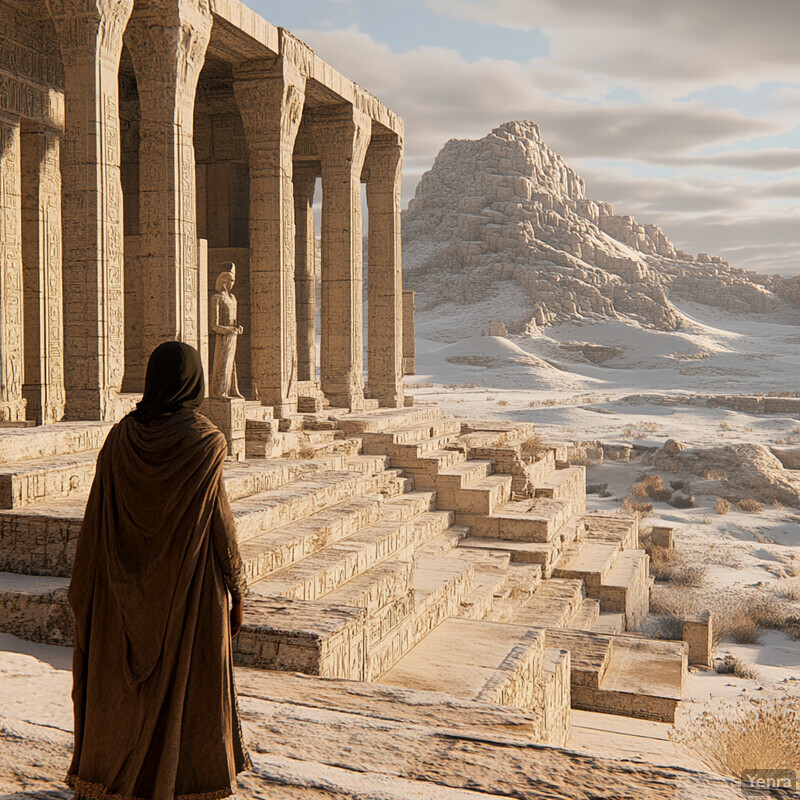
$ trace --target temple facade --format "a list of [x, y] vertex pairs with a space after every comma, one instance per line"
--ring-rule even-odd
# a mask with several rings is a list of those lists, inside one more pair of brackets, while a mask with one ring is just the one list
[[[0, 0], [0, 423], [116, 420], [142, 390], [147, 356], [160, 341], [177, 339], [198, 347], [208, 362], [208, 297], [221, 263], [235, 262], [240, 325], [237, 363], [240, 390], [282, 418], [326, 405], [358, 411], [368, 406], [402, 407], [403, 311], [399, 222], [403, 121], [367, 92], [335, 71], [290, 33], [267, 23], [238, 0]], [[362, 266], [362, 214], [368, 214], [367, 271]], [[321, 227], [315, 234], [314, 203], [321, 203]], [[321, 240], [321, 257], [317, 265], [317, 235]]]

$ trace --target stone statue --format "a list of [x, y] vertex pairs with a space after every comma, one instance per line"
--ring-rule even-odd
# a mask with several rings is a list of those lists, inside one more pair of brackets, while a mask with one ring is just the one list
[[243, 333], [243, 328], [237, 322], [237, 302], [231, 291], [235, 283], [235, 263], [220, 264], [224, 269], [217, 277], [215, 291], [211, 298], [210, 321], [210, 328], [216, 334], [213, 364], [209, 386], [209, 396], [216, 398], [225, 398], [229, 397], [242, 398], [238, 388], [235, 360], [235, 354], [238, 335]]

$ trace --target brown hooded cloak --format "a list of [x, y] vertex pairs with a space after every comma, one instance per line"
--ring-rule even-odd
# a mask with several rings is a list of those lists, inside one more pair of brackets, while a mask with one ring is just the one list
[[69, 591], [76, 627], [73, 667], [75, 731], [74, 757], [66, 780], [78, 796], [114, 800], [210, 800], [231, 795], [236, 774], [249, 766], [240, 731], [234, 689], [227, 591], [240, 600], [246, 585], [236, 542], [234, 523], [221, 478], [227, 443], [219, 430], [197, 411], [205, 390], [198, 351], [178, 342], [167, 342], [155, 350], [148, 365], [144, 397], [136, 409], [113, 428], [101, 450], [77, 548]]

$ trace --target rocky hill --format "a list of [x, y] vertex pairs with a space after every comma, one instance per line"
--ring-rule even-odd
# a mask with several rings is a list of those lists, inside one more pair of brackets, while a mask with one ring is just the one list
[[514, 318], [501, 320], [512, 333], [569, 320], [599, 318], [631, 319], [662, 331], [682, 328], [683, 318], [671, 301], [682, 299], [744, 313], [775, 313], [800, 305], [800, 280], [762, 275], [736, 268], [721, 259], [701, 252], [696, 258], [675, 248], [657, 225], [640, 225], [633, 217], [615, 215], [610, 204], [587, 199], [584, 182], [541, 138], [538, 125], [532, 122], [507, 122], [480, 140], [449, 140], [440, 151], [431, 170], [424, 174], [402, 220], [405, 284], [419, 293], [418, 308], [429, 311], [447, 300], [473, 305], [493, 296], [508, 296], [508, 281], [522, 289], [524, 313], [520, 318], [517, 304]]

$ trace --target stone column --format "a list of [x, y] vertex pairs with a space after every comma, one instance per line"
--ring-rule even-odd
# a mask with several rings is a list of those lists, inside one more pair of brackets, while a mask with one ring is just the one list
[[19, 422], [25, 420], [26, 404], [22, 393], [24, 364], [21, 241], [22, 217], [21, 200], [20, 120], [0, 114], [0, 422]]
[[316, 114], [312, 128], [322, 164], [322, 258], [321, 381], [321, 388], [332, 406], [360, 410], [364, 408], [363, 379], [362, 235], [361, 191], [361, 175], [371, 131], [371, 120], [365, 113], [352, 106], [335, 106]]
[[395, 134], [387, 133], [372, 136], [366, 159], [367, 185], [366, 189], [369, 218], [368, 247], [368, 374], [367, 396], [378, 400], [382, 407], [399, 408], [403, 406], [402, 371], [403, 324], [401, 249], [400, 226], [402, 158], [402, 140]]
[[124, 37], [135, 67], [140, 106], [139, 191], [139, 217], [142, 264], [141, 287], [142, 363], [139, 370], [143, 382], [146, 358], [156, 346], [166, 340], [179, 340], [198, 347], [198, 317], [197, 298], [198, 272], [195, 155], [193, 141], [195, 93], [211, 32], [212, 16], [208, 0], [137, 0]]
[[64, 294], [64, 363], [67, 417], [74, 419], [114, 419], [118, 411], [117, 396], [121, 386], [124, 365], [123, 244], [122, 194], [120, 179], [120, 141], [118, 73], [123, 33], [133, 6], [133, 0], [46, 0], [56, 27], [64, 65], [65, 135], [62, 157]]
[[57, 134], [43, 127], [35, 126], [22, 132], [23, 216], [23, 271], [25, 330], [25, 370], [23, 392], [27, 402], [27, 417], [41, 424], [59, 421], [64, 416], [65, 396], [64, 387], [62, 299], [60, 142]]
[[281, 29], [281, 55], [277, 58], [245, 62], [235, 70], [234, 91], [243, 121], [249, 154], [250, 198], [250, 255], [251, 357], [253, 380], [263, 405], [273, 407], [276, 417], [287, 417], [297, 412], [297, 350], [294, 273], [295, 240], [293, 186], [293, 150], [302, 115], [305, 93], [305, 83], [311, 54], [307, 47]]
[[298, 365], [298, 380], [302, 382], [316, 381], [316, 246], [314, 228], [313, 202], [317, 173], [317, 165], [304, 164], [294, 167], [294, 206], [296, 233], [295, 242], [295, 277]]

